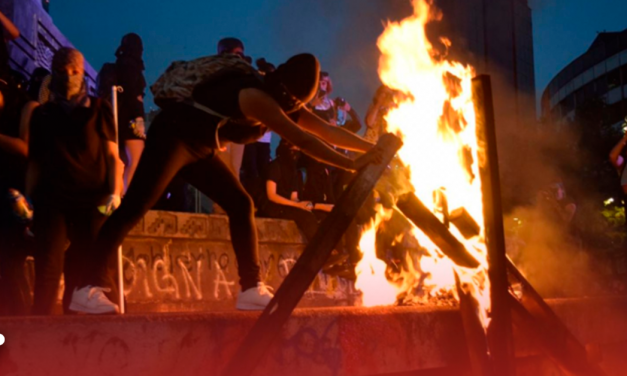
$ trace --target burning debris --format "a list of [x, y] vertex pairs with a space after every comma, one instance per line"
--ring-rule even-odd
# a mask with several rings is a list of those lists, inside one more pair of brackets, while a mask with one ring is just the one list
[[[415, 244], [387, 258], [384, 251], [377, 252], [375, 236], [390, 221], [379, 211], [373, 227], [364, 232], [360, 245], [364, 256], [357, 268], [357, 288], [362, 291], [364, 306], [387, 304], [421, 304], [456, 305], [458, 300], [455, 277], [456, 272], [463, 283], [472, 285], [473, 296], [482, 307], [485, 327], [490, 306], [486, 254], [482, 230], [483, 218], [483, 203], [478, 175], [479, 148], [476, 137], [474, 108], [472, 100], [471, 81], [474, 75], [473, 69], [460, 63], [449, 61], [432, 46], [425, 33], [425, 26], [430, 22], [440, 20], [440, 15], [425, 0], [413, 0], [414, 15], [398, 23], [389, 23], [377, 44], [381, 52], [379, 75], [384, 84], [399, 93], [395, 98], [395, 107], [388, 112], [386, 119], [388, 131], [396, 134], [404, 140], [404, 146], [399, 152], [399, 159], [377, 186], [383, 202], [392, 201], [407, 220], [404, 230], [397, 233], [396, 244]], [[387, 268], [381, 266], [376, 259], [377, 253], [382, 254], [389, 264]]]

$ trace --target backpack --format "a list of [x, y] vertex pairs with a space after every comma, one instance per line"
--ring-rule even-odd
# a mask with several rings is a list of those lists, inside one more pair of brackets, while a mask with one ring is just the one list
[[204, 57], [189, 61], [174, 61], [150, 88], [154, 98], [154, 103], [161, 107], [169, 103], [176, 102], [192, 101], [192, 94], [195, 87], [200, 83], [219, 76], [226, 72], [239, 72], [249, 74], [253, 74], [261, 77], [256, 69], [238, 55], [227, 54]]
[[118, 81], [117, 75], [116, 64], [114, 63], [104, 63], [99, 72], [96, 79], [96, 89], [98, 97], [104, 99], [111, 100], [111, 91], [113, 86], [117, 85]]

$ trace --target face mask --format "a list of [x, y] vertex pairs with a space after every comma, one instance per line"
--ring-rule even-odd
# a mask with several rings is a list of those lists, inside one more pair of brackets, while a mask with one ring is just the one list
[[66, 99], [70, 99], [80, 93], [83, 85], [84, 77], [83, 75], [74, 75], [70, 76], [66, 74], [56, 74], [52, 77], [55, 82], [54, 86], [56, 87], [57, 91], [56, 95], [62, 95]]

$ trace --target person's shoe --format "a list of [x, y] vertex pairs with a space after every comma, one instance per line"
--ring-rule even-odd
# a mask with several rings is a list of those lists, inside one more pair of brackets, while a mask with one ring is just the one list
[[272, 288], [259, 281], [257, 286], [240, 292], [237, 299], [236, 306], [237, 310], [263, 310], [270, 302], [274, 295], [271, 293]]
[[74, 289], [72, 296], [72, 300], [69, 309], [73, 311], [92, 314], [118, 313], [119, 309], [118, 305], [112, 302], [105, 296], [104, 292], [109, 292], [111, 289], [95, 286], [87, 286], [80, 289]]

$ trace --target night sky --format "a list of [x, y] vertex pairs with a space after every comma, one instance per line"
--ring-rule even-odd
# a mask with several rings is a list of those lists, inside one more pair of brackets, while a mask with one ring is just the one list
[[[97, 71], [104, 62], [114, 61], [114, 52], [124, 34], [131, 31], [139, 34], [144, 38], [147, 82], [152, 83], [171, 61], [198, 57], [215, 53], [217, 40], [226, 36], [237, 36], [245, 42], [247, 54], [278, 63], [298, 52], [311, 52], [319, 56], [324, 70], [330, 71], [333, 77], [337, 95], [345, 96], [363, 114], [379, 81], [371, 63], [377, 59], [377, 50], [374, 42], [383, 29], [381, 21], [389, 16], [382, 14], [375, 0], [236, 0], [221, 1], [195, 0], [109, 0], [105, 1], [53, 0], [51, 4], [51, 14], [57, 26], [86, 57]], [[533, 10], [536, 79], [538, 97], [552, 77], [568, 63], [587, 49], [599, 31], [619, 31], [627, 28], [627, 0], [529, 0]], [[385, 0], [403, 4], [396, 7], [402, 12], [407, 8], [403, 0]]]

